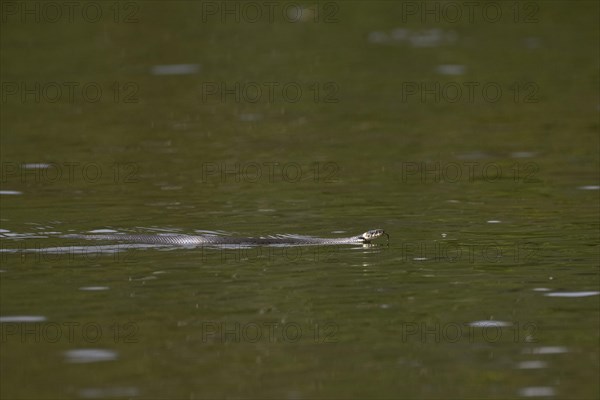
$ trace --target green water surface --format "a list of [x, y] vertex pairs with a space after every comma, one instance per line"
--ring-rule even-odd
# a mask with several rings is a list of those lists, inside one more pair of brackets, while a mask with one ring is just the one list
[[[431, 14], [420, 14], [425, 2], [361, 1], [277, 3], [272, 7], [260, 2], [77, 2], [71, 17], [63, 3], [57, 3], [58, 18], [44, 2], [2, 2], [1, 48], [1, 159], [0, 387], [2, 398], [520, 398], [599, 398], [599, 338], [599, 6], [593, 1], [476, 2], [472, 16], [461, 2], [428, 2]], [[289, 233], [330, 237], [355, 235], [373, 228], [384, 228], [391, 237], [389, 245], [279, 248], [122, 248], [116, 253], [60, 238], [60, 234], [106, 229], [128, 232], [212, 232], [249, 236]]]

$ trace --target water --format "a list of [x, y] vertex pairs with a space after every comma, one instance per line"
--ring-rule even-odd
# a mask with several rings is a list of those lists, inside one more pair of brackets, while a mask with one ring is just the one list
[[[95, 24], [78, 15], [50, 23], [50, 10], [31, 2], [40, 22], [16, 9], [2, 14], [2, 154], [0, 284], [2, 398], [148, 398], [152, 397], [371, 398], [595, 398], [599, 397], [598, 162], [598, 5], [594, 3], [529, 2], [519, 7], [502, 3], [502, 20], [451, 21], [440, 7], [440, 22], [413, 13], [404, 2], [325, 2], [294, 23], [280, 13], [255, 23], [239, 2], [239, 21], [219, 14], [220, 2], [187, 3], [133, 2], [116, 9], [102, 2], [103, 18]], [[107, 230], [150, 233], [215, 233], [248, 236], [279, 234], [350, 236], [375, 228], [383, 228], [391, 235], [390, 245], [274, 248], [167, 248], [72, 241], [59, 235]]]

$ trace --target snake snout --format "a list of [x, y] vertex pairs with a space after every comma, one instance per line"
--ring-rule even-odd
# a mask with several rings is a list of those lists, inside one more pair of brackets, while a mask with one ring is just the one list
[[373, 229], [375, 230], [370, 230], [366, 232], [362, 235], [362, 239], [366, 241], [370, 241], [383, 235], [386, 235], [389, 243], [389, 234], [388, 234], [382, 229]]

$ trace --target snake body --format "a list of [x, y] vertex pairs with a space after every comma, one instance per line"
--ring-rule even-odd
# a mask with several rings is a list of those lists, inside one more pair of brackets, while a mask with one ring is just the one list
[[177, 246], [222, 245], [246, 245], [250, 246], [265, 245], [333, 245], [356, 244], [368, 244], [373, 240], [383, 235], [387, 236], [389, 241], [389, 235], [381, 229], [374, 229], [357, 236], [338, 238], [323, 238], [307, 236], [289, 235], [284, 235], [254, 238], [250, 237], [235, 237], [212, 235], [197, 235], [163, 234], [156, 235], [144, 234], [113, 234], [65, 235], [65, 237], [78, 239], [97, 240], [106, 240], [133, 243]]

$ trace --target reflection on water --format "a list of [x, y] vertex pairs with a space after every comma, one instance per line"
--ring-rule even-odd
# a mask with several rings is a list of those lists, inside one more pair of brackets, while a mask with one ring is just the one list
[[569, 350], [565, 347], [559, 346], [540, 346], [542, 347], [528, 348], [524, 349], [523, 352], [525, 354], [556, 354], [567, 353], [568, 351]]
[[413, 47], [418, 48], [437, 47], [443, 45], [450, 45], [455, 44], [458, 40], [458, 34], [453, 30], [444, 30], [437, 28], [425, 30], [413, 30], [402, 28], [396, 28], [389, 32], [377, 31], [373, 31], [368, 34], [368, 42], [375, 44], [402, 44], [406, 43]]
[[152, 67], [151, 72], [154, 75], [181, 75], [194, 74], [200, 72], [200, 65], [196, 64], [176, 64], [172, 65], [157, 65]]
[[527, 397], [547, 397], [556, 395], [556, 390], [551, 387], [545, 387], [528, 387], [520, 389], [518, 393], [520, 396]]
[[466, 72], [466, 67], [463, 65], [448, 64], [444, 64], [436, 67], [436, 72], [442, 75], [448, 75], [455, 76], [462, 75]]
[[586, 186], [582, 186], [578, 187], [578, 189], [583, 190], [600, 190], [600, 186], [598, 185], [584, 185]]
[[582, 291], [578, 292], [556, 292], [546, 293], [545, 296], [550, 297], [585, 297], [599, 295], [600, 291]]
[[518, 369], [537, 369], [546, 368], [548, 365], [548, 363], [544, 361], [538, 360], [531, 360], [529, 361], [523, 361], [518, 363], [517, 366]]
[[491, 321], [476, 321], [469, 323], [470, 326], [483, 328], [492, 327], [507, 327], [512, 325], [512, 323], [504, 321], [493, 321], [489, 320]]
[[66, 362], [71, 363], [75, 363], [79, 364], [86, 363], [90, 363], [116, 360], [118, 357], [118, 353], [114, 351], [103, 349], [73, 349], [65, 352]]
[[110, 290], [110, 288], [106, 286], [86, 286], [84, 287], [80, 287], [79, 290], [84, 291], [103, 291]]
[[0, 323], [10, 323], [8, 322], [16, 323], [27, 323], [42, 322], [47, 320], [47, 318], [43, 316], [31, 315], [16, 315], [10, 316], [4, 315], [0, 317]]

